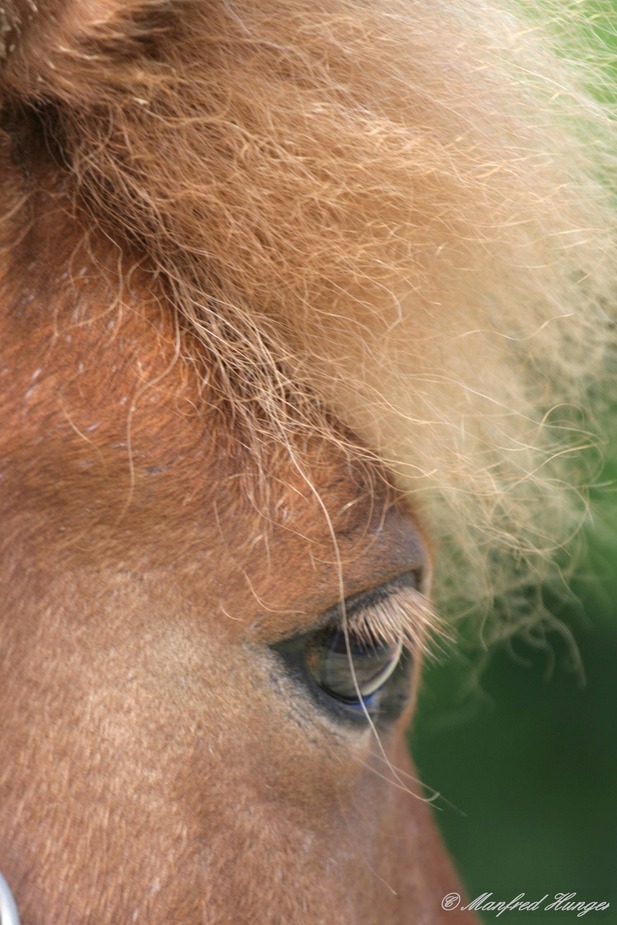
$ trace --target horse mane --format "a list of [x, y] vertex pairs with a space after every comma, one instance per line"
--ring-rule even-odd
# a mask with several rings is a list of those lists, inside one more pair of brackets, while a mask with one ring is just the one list
[[[384, 0], [271, 0], [267, 3], [227, 0], [108, 0], [87, 4], [17, 0], [2, 7], [0, 92], [5, 111], [38, 127], [71, 188], [74, 202], [107, 237], [149, 274], [193, 346], [183, 348], [230, 405], [257, 447], [270, 436], [292, 449], [298, 432], [320, 432], [360, 457], [370, 451], [384, 463], [427, 525], [436, 549], [438, 598], [457, 610], [491, 605], [496, 597], [536, 583], [550, 573], [553, 554], [575, 533], [586, 513], [585, 489], [597, 472], [597, 400], [614, 350], [615, 206], [605, 178], [613, 160], [614, 110], [599, 99], [604, 61], [574, 1], [556, 0], [542, 16], [527, 2]], [[342, 437], [323, 408], [331, 409], [350, 430]]]

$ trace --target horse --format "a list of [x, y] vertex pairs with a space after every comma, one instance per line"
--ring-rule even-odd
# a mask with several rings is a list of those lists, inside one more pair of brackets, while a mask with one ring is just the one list
[[442, 616], [473, 612], [497, 634], [528, 618], [523, 591], [563, 572], [560, 550], [583, 520], [599, 442], [596, 414], [614, 351], [614, 205], [606, 173], [613, 162], [614, 113], [603, 87], [603, 54], [578, 4], [559, 0], [542, 12], [508, 0], [361, 0], [95, 0], [7, 0], [0, 8], [1, 399], [0, 848], [2, 923], [236, 925], [389, 925], [473, 922], [405, 745], [425, 653], [449, 628]]

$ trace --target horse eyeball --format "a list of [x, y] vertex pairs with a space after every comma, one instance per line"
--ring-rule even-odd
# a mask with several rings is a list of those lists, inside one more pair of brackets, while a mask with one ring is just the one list
[[345, 703], [357, 703], [361, 700], [367, 700], [379, 693], [394, 673], [400, 661], [403, 647], [402, 639], [395, 643], [383, 641], [375, 637], [369, 639], [361, 637], [350, 628], [346, 632], [343, 627], [331, 626], [318, 631], [306, 641], [306, 659], [309, 670], [317, 683], [326, 693]]

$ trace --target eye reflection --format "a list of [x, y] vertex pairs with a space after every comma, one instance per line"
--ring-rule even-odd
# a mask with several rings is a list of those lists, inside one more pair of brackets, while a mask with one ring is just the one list
[[395, 643], [383, 641], [374, 636], [367, 639], [363, 633], [362, 637], [349, 626], [347, 635], [341, 626], [330, 626], [317, 632], [306, 640], [306, 663], [317, 684], [328, 694], [346, 703], [358, 703], [360, 697], [364, 700], [368, 699], [382, 688], [397, 668], [403, 648], [402, 639]]

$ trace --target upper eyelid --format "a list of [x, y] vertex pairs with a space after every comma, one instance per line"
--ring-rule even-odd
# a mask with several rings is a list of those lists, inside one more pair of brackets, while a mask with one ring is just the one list
[[444, 635], [442, 623], [437, 617], [429, 601], [412, 583], [397, 581], [377, 589], [378, 594], [369, 594], [368, 600], [352, 600], [352, 607], [340, 608], [339, 622], [346, 622], [348, 630], [368, 642], [376, 640], [394, 645], [402, 641], [405, 648], [414, 651], [425, 648], [427, 641], [436, 635]]
[[344, 606], [345, 612], [350, 615], [357, 609], [377, 606], [382, 602], [401, 590], [408, 588], [418, 592], [418, 579], [415, 572], [408, 571], [380, 585], [345, 599]]
[[298, 611], [306, 619], [300, 624], [268, 640], [268, 644], [274, 646], [297, 639], [307, 638], [326, 629], [345, 625], [354, 634], [364, 635], [369, 639], [381, 638], [385, 641], [398, 642], [402, 635], [405, 648], [415, 650], [422, 645], [421, 637], [427, 637], [446, 635], [428, 599], [419, 589], [420, 581], [416, 572], [411, 570], [388, 580], [382, 584], [349, 596], [344, 600], [319, 613]]
[[395, 577], [382, 584], [347, 597], [341, 602], [328, 609], [320, 618], [319, 623], [333, 622], [344, 617], [348, 619], [354, 618], [357, 612], [375, 608], [402, 589], [409, 589], [413, 592], [418, 593], [418, 580], [415, 572], [409, 571]]

